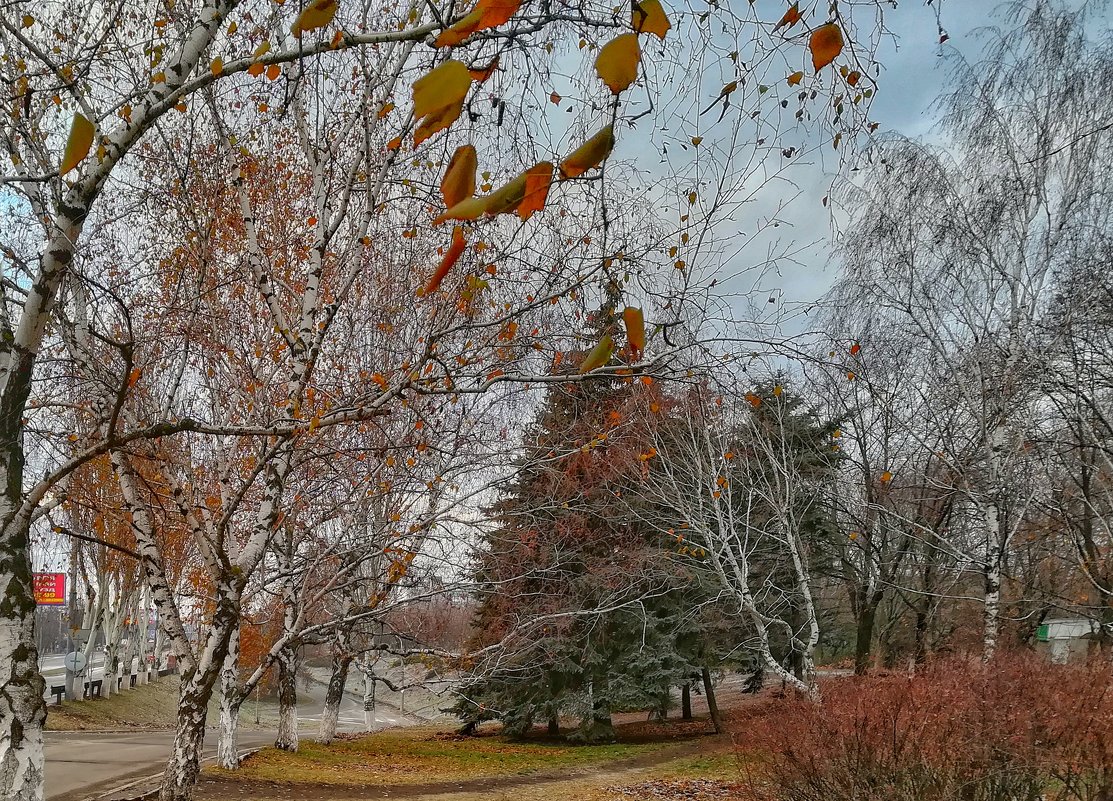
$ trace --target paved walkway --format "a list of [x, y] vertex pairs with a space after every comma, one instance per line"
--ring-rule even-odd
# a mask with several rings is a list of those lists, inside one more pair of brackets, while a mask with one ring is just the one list
[[[144, 732], [47, 732], [45, 736], [46, 776], [45, 798], [49, 801], [81, 801], [97, 797], [125, 784], [161, 773], [173, 742], [173, 731], [148, 731]], [[299, 690], [299, 732], [302, 737], [313, 738], [317, 734], [323, 703], [324, 687], [315, 682], [307, 693]], [[343, 732], [365, 731], [362, 703], [355, 693], [348, 692], [342, 702], [338, 729]], [[381, 704], [376, 717], [376, 729], [421, 724], [422, 720], [402, 713], [395, 707]], [[242, 749], [253, 749], [274, 743], [274, 731], [244, 729], [239, 732], [238, 741]], [[214, 728], [206, 732], [204, 757], [215, 757], [217, 733]], [[244, 716], [250, 714], [249, 707], [245, 707]]]

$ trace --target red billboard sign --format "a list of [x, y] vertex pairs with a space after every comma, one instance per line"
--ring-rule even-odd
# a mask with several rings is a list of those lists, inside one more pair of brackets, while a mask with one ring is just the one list
[[66, 605], [66, 574], [58, 572], [50, 573], [35, 573], [33, 577], [35, 601], [38, 605]]

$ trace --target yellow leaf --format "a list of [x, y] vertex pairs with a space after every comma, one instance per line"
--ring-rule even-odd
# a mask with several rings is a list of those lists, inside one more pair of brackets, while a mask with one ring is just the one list
[[487, 198], [470, 197], [461, 201], [434, 219], [433, 224], [437, 225], [447, 220], [455, 220], [460, 221], [477, 219], [487, 210]]
[[415, 147], [438, 132], [446, 129], [457, 119], [463, 110], [464, 99], [462, 96], [458, 101], [435, 111], [427, 116], [417, 128], [414, 133], [414, 143]]
[[809, 40], [809, 49], [811, 50], [814, 69], [817, 73], [824, 67], [830, 64], [841, 52], [844, 44], [842, 32], [837, 23], [829, 23], [814, 30]]
[[35, 18], [30, 15], [24, 15], [22, 19], [22, 28], [29, 28], [35, 24]]
[[291, 31], [295, 37], [300, 38], [303, 33], [319, 29], [328, 25], [333, 19], [338, 9], [338, 0], [312, 0], [309, 4], [304, 8], [292, 26]]
[[596, 70], [599, 76], [615, 95], [629, 87], [637, 79], [637, 70], [640, 58], [640, 47], [636, 33], [621, 34], [602, 47], [595, 63]]
[[604, 335], [592, 351], [588, 353], [580, 365], [579, 370], [579, 374], [585, 374], [606, 364], [611, 358], [613, 354], [613, 339], [608, 335]]
[[470, 87], [472, 80], [467, 68], [462, 62], [451, 59], [444, 62], [424, 76], [415, 81], [412, 88], [413, 96], [413, 112], [415, 117], [424, 117], [450, 106], [464, 99]]
[[59, 175], [64, 176], [81, 163], [88, 156], [94, 137], [94, 126], [88, 119], [78, 112], [73, 120], [59, 170]]
[[702, 142], [704, 138], [697, 136], [691, 138], [692, 145], [698, 147]]
[[802, 80], [804, 76], [803, 71], [797, 71], [788, 76], [787, 81], [789, 86], [795, 86], [799, 84]]
[[880, 477], [881, 483], [887, 483], [891, 481], [893, 477], [891, 471], [884, 471]]
[[221, 58], [217, 57], [212, 61], [210, 66], [212, 74], [215, 76], [220, 76], [223, 71], [223, 62]]
[[613, 126], [607, 126], [592, 137], [570, 154], [560, 165], [560, 174], [561, 180], [574, 178], [599, 165], [608, 157], [613, 150], [615, 143]]
[[477, 155], [475, 147], [469, 144], [459, 147], [455, 152], [450, 161], [440, 185], [441, 191], [446, 207], [450, 209], [462, 201], [474, 195], [476, 184], [475, 176], [477, 168]]
[[671, 24], [661, 5], [660, 0], [632, 0], [632, 26], [637, 33], [651, 33], [657, 35], [659, 39], [664, 40], [667, 31], [671, 29]]
[[644, 350], [646, 338], [643, 313], [641, 309], [628, 306], [623, 310], [623, 318], [626, 330], [628, 344], [630, 348], [632, 361], [637, 361]]
[[527, 175], [522, 173], [486, 197], [486, 213], [492, 216], [507, 212], [514, 211], [524, 199]]

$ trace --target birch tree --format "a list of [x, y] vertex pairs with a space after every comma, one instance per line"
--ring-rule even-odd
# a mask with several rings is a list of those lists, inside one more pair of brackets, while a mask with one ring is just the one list
[[967, 504], [975, 511], [984, 605], [983, 652], [988, 659], [997, 648], [1001, 622], [1001, 585], [1009, 546], [1031, 508], [1032, 498], [1024, 493], [1025, 445], [1051, 355], [1062, 344], [1040, 337], [1039, 320], [1054, 300], [1056, 277], [1103, 246], [1110, 170], [1109, 38], [1086, 8], [1075, 10], [1052, 4], [1010, 6], [1016, 25], [989, 31], [981, 60], [968, 62], [952, 53], [953, 89], [939, 101], [942, 147], [890, 136], [875, 152], [861, 192], [850, 192], [854, 218], [844, 234], [842, 256], [861, 305], [880, 309], [925, 345], [944, 368], [954, 410], [965, 420], [957, 441], [948, 454]]
[[[307, 414], [320, 350], [363, 267], [436, 210], [417, 189], [437, 183], [448, 161], [443, 132], [461, 117], [479, 123], [475, 136], [501, 128], [512, 90], [480, 88], [502, 69], [544, 96], [555, 43], [569, 39], [600, 48], [598, 70], [588, 67], [592, 98], [575, 132], [561, 132], [536, 160], [493, 159], [483, 199], [451, 190], [461, 231], [441, 234], [442, 258], [422, 254], [421, 279], [408, 281], [433, 295], [466, 250], [471, 221], [482, 214], [535, 211], [560, 161], [562, 178], [595, 170], [608, 156], [621, 106], [617, 98], [656, 60], [642, 57], [634, 42], [665, 36], [670, 22], [653, 4], [639, 4], [630, 18], [601, 3], [572, 12], [518, 2], [470, 13], [451, 5], [314, 2], [299, 8], [233, 0], [210, 0], [168, 8], [161, 4], [14, 3], [1, 14], [4, 140], [11, 167], [0, 184], [13, 197], [3, 253], [9, 273], [0, 300], [3, 343], [0, 365], [0, 583], [4, 588], [0, 620], [0, 793], [19, 801], [41, 798], [43, 687], [36, 670], [28, 531], [48, 491], [81, 463], [108, 454], [131, 518], [137, 553], [164, 631], [184, 667], [180, 727], [162, 795], [165, 800], [189, 797], [206, 706], [232, 638], [244, 585], [276, 536], [295, 440], [310, 428], [355, 423], [438, 383], [444, 395], [477, 393], [536, 374], [497, 354], [496, 337], [526, 311], [568, 295], [635, 250], [615, 235], [616, 215], [590, 180], [563, 181], [569, 214], [549, 263], [564, 269], [539, 270], [517, 245], [536, 238], [535, 228], [518, 226], [498, 249], [517, 300], [501, 310], [481, 265], [448, 281], [466, 315], [482, 305], [485, 319], [454, 324], [442, 317], [418, 350], [395, 362], [374, 389], [351, 389], [344, 405]], [[232, 358], [213, 340], [161, 351], [150, 331], [100, 328], [116, 352], [112, 359], [82, 358], [81, 368], [102, 383], [78, 449], [53, 449], [45, 480], [25, 479], [28, 425], [31, 394], [50, 364], [41, 357], [58, 318], [69, 328], [85, 303], [111, 306], [115, 322], [154, 323], [162, 312], [183, 312], [176, 289], [207, 284], [129, 280], [176, 267], [139, 258], [98, 266], [97, 253], [140, 256], [163, 220], [136, 215], [134, 188], [168, 171], [189, 182], [212, 160], [219, 161], [241, 225], [246, 287], [253, 287], [252, 312], [279, 341], [259, 341], [264, 353], [281, 352], [266, 380], [280, 392], [268, 398], [272, 415], [230, 423], [242, 409], [218, 408], [220, 366], [209, 360], [200, 372], [188, 356], [203, 349]], [[770, 70], [783, 46], [818, 72], [838, 60], [846, 38], [868, 41], [876, 10], [867, 4], [864, 19], [819, 20], [815, 8], [777, 24], [751, 10], [720, 12], [729, 34], [725, 54], [752, 40]], [[287, 212], [302, 228], [293, 269], [260, 260], [256, 210], [239, 189], [254, 164], [253, 149], [292, 144], [307, 203]], [[193, 650], [163, 565], [153, 497], [171, 498], [211, 579], [215, 605], [208, 637]], [[211, 495], [194, 486], [196, 466], [226, 468], [236, 447], [252, 455], [252, 467]], [[868, 102], [838, 108], [819, 102], [820, 116], [838, 128], [862, 124]], [[154, 496], [140, 480], [145, 468], [176, 451], [183, 459], [170, 467]], [[814, 79], [818, 90], [854, 84], [835, 65]], [[730, 108], [741, 66], [736, 55], [717, 101]], [[189, 432], [196, 435], [186, 444], [150, 447], [134, 443]], [[433, 165], [427, 178], [393, 172], [403, 160]], [[806, 19], [810, 47], [782, 37]], [[668, 193], [678, 209], [693, 189], [674, 187]], [[420, 214], [413, 217], [399, 197], [419, 198]], [[547, 332], [540, 329], [522, 347], [542, 346]], [[619, 139], [638, 118], [636, 109], [618, 128]], [[632, 220], [645, 215], [637, 203], [625, 208]], [[184, 413], [191, 406], [206, 413], [200, 421]], [[471, 237], [476, 256], [488, 236]], [[232, 505], [209, 511], [208, 497]], [[356, 253], [364, 237], [374, 248]]]

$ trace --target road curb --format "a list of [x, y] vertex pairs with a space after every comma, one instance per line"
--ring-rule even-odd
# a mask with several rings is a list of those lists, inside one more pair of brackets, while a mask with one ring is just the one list
[[[160, 779], [164, 775], [160, 772], [133, 780], [109, 790], [85, 796], [84, 801], [144, 801], [155, 798], [158, 792], [157, 787], [136, 794], [121, 795], [142, 785], [154, 782]], [[253, 748], [245, 749], [239, 752], [240, 761], [261, 750], [265, 745]], [[201, 765], [215, 761], [215, 755], [201, 759]]]

